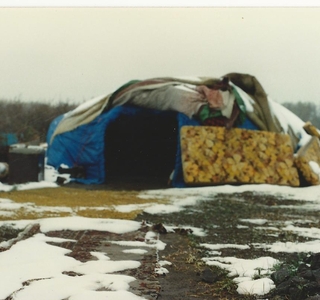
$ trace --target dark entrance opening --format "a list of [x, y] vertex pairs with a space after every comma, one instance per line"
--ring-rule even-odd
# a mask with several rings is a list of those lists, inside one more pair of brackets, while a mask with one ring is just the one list
[[105, 135], [105, 155], [106, 183], [120, 182], [124, 183], [129, 181], [134, 184], [143, 184], [147, 185], [156, 183], [159, 187], [167, 186], [169, 177], [174, 168], [177, 148], [177, 113], [139, 108], [134, 114], [122, 114], [113, 122], [108, 126]]

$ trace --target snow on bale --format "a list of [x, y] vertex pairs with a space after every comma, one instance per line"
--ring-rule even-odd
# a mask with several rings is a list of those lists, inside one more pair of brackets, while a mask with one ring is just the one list
[[318, 138], [314, 136], [308, 143], [299, 149], [296, 156], [295, 161], [296, 165], [301, 172], [305, 180], [312, 185], [320, 185], [320, 166], [319, 168], [320, 162], [320, 142]]

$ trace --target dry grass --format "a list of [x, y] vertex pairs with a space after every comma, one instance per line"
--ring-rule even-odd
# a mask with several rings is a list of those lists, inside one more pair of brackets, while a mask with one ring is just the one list
[[74, 188], [60, 187], [58, 188], [51, 188], [28, 190], [22, 191], [0, 192], [0, 198], [10, 199], [18, 204], [22, 204], [22, 208], [11, 210], [8, 208], [7, 212], [12, 214], [0, 216], [0, 220], [25, 219], [33, 219], [49, 217], [59, 217], [75, 215], [96, 218], [109, 218], [132, 219], [136, 217], [142, 210], [136, 210], [124, 213], [117, 211], [112, 207], [115, 205], [142, 204], [156, 202], [160, 201], [150, 199], [146, 200], [137, 197], [140, 192], [134, 191], [91, 190], [87, 190]]
[[116, 205], [132, 203], [145, 203], [144, 200], [137, 198], [138, 192], [134, 191], [122, 191], [88, 190], [73, 188], [60, 187], [58, 188], [50, 188], [26, 190], [22, 191], [0, 192], [0, 198], [8, 198], [18, 203], [32, 202], [39, 206], [45, 205], [46, 206], [64, 206], [68, 207], [83, 206], [90, 207], [95, 206], [112, 205]]

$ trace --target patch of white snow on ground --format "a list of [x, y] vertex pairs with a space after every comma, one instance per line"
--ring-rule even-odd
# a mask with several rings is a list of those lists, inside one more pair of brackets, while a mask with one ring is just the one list
[[155, 273], [158, 274], [163, 275], [169, 273], [169, 271], [165, 268], [162, 266], [168, 265], [172, 265], [172, 263], [166, 260], [162, 260], [158, 261], [158, 266], [159, 267], [155, 268]]
[[179, 205], [154, 204], [144, 209], [145, 212], [151, 214], [167, 214], [181, 211], [184, 208], [177, 206]]
[[155, 248], [159, 250], [164, 250], [166, 244], [159, 240], [152, 243], [148, 243], [140, 241], [108, 241], [111, 243], [116, 244], [121, 246], [134, 247], [142, 247], [151, 248]]
[[249, 249], [251, 248], [247, 245], [231, 244], [215, 244], [201, 243], [200, 246], [212, 250], [217, 250], [226, 248], [239, 249], [243, 250], [245, 249]]
[[58, 173], [53, 167], [46, 165], [45, 164], [44, 173], [44, 179], [43, 181], [35, 182], [30, 182], [18, 184], [9, 185], [9, 184], [0, 183], [0, 191], [7, 192], [15, 190], [28, 190], [33, 189], [52, 188], [58, 188], [59, 186], [56, 182], [58, 176], [63, 177], [66, 179], [66, 183], [70, 181], [70, 175], [68, 174], [58, 174]]
[[237, 291], [239, 294], [264, 295], [268, 293], [273, 289], [275, 288], [275, 284], [274, 283], [271, 279], [267, 278], [263, 278], [252, 280], [254, 279], [247, 278], [249, 279], [239, 282], [238, 285]]
[[320, 229], [315, 227], [310, 227], [312, 228], [306, 227], [299, 227], [291, 225], [289, 225], [281, 229], [287, 231], [288, 231], [296, 233], [300, 236], [311, 238], [320, 238]]
[[111, 219], [98, 219], [100, 218], [91, 219], [83, 217], [63, 217], [61, 218], [49, 218], [41, 220], [39, 222], [41, 226], [41, 231], [45, 232], [57, 230], [65, 230], [65, 229], [77, 231], [78, 230], [94, 230], [107, 231], [119, 234], [135, 231], [139, 229], [141, 225], [139, 222], [129, 220]]
[[0, 191], [7, 192], [11, 191], [12, 190], [12, 186], [10, 185], [4, 184], [0, 182]]
[[[230, 277], [235, 277], [234, 280], [238, 285], [237, 293], [244, 294], [252, 294], [263, 295], [267, 293], [276, 286], [270, 278], [260, 278], [266, 276], [271, 273], [271, 269], [280, 262], [272, 257], [262, 257], [255, 259], [250, 260], [248, 259], [241, 259], [233, 257], [208, 257], [202, 259], [207, 264], [211, 266], [217, 266], [228, 271]], [[253, 279], [257, 277], [259, 279]]]
[[[73, 299], [143, 299], [127, 291], [130, 282], [136, 280], [133, 277], [109, 273], [140, 267], [140, 262], [131, 260], [119, 261], [112, 261], [106, 253], [94, 252], [90, 253], [98, 260], [81, 262], [67, 255], [70, 250], [52, 245], [46, 242], [54, 242], [59, 243], [72, 240], [48, 237], [41, 232], [30, 238], [20, 241], [12, 246], [9, 251], [0, 252], [0, 274], [2, 281], [0, 292], [0, 299], [5, 299], [14, 293], [14, 300], [45, 299], [50, 300]], [[13, 225], [17, 228], [22, 228], [28, 224], [39, 223], [42, 232], [54, 230], [96, 230], [107, 231], [119, 234], [136, 230], [140, 228], [140, 223], [133, 221], [105, 219], [94, 219], [78, 217], [67, 217], [28, 221], [2, 221], [1, 225]], [[63, 272], [80, 272], [83, 276], [67, 276]], [[163, 249], [165, 244], [157, 240], [152, 246]]]
[[271, 257], [260, 257], [256, 259], [242, 259], [234, 257], [214, 257], [210, 258], [204, 258], [208, 265], [216, 265], [221, 267], [229, 271], [229, 276], [231, 277], [235, 276], [242, 277], [251, 277], [263, 275], [269, 273], [271, 268], [275, 265], [279, 263], [279, 261]]
[[240, 222], [251, 223], [249, 224], [263, 225], [269, 221], [265, 219], [239, 219]]
[[[116, 205], [112, 206], [112, 210], [113, 209], [116, 211], [123, 213], [127, 213], [138, 210], [142, 210], [147, 208], [151, 205], [148, 203], [144, 204], [132, 204], [120, 205]], [[104, 209], [106, 209], [106, 207], [101, 208]]]
[[38, 189], [45, 188], [56, 188], [59, 186], [55, 183], [46, 181], [41, 181], [39, 182], [33, 182], [21, 184], [18, 184], [13, 187], [17, 190], [23, 191], [22, 190]]
[[276, 242], [272, 244], [259, 244], [254, 243], [253, 246], [257, 248], [262, 248], [267, 251], [271, 252], [280, 253], [278, 252], [296, 253], [294, 252], [301, 253], [316, 253], [320, 252], [320, 240], [313, 240], [315, 241], [299, 242]]
[[[180, 188], [174, 188], [158, 190], [150, 190], [141, 192], [138, 196], [143, 199], [166, 199], [169, 204], [154, 204], [147, 207], [144, 211], [151, 214], [163, 214], [167, 213], [178, 212], [184, 209], [184, 207], [194, 205], [200, 201], [216, 201], [218, 194], [227, 194], [238, 195], [241, 199], [241, 193], [246, 192], [250, 192], [261, 195], [271, 195], [279, 197], [279, 199], [283, 198], [293, 200], [299, 200], [312, 202], [312, 205], [316, 204], [320, 204], [320, 186], [315, 186], [300, 188], [286, 186], [282, 186], [263, 184], [254, 184], [250, 185], [243, 185], [239, 186], [225, 185], [221, 186], [199, 187], [182, 189]], [[313, 206], [320, 210], [320, 206]]]
[[124, 253], [139, 254], [144, 254], [148, 252], [147, 250], [136, 248], [132, 249], [126, 249], [121, 251]]

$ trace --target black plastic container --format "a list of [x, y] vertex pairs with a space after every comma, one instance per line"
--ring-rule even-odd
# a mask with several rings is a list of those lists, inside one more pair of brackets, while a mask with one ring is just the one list
[[31, 182], [38, 182], [44, 180], [44, 164], [45, 150], [40, 147], [13, 147], [9, 149], [9, 160], [8, 158], [9, 168], [8, 183], [11, 184]]

